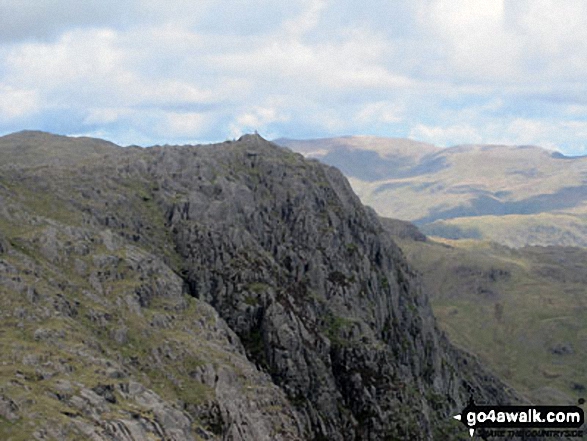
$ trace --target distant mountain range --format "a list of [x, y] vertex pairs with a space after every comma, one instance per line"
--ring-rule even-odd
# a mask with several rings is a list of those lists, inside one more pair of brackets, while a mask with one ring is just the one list
[[463, 238], [487, 239], [510, 246], [543, 245], [587, 246], [587, 157], [570, 157], [535, 146], [467, 145], [444, 148], [405, 139], [363, 136], [309, 140], [278, 139], [274, 142], [339, 168], [348, 178], [353, 188], [364, 203], [373, 207], [380, 215], [414, 222], [426, 234], [452, 239]]

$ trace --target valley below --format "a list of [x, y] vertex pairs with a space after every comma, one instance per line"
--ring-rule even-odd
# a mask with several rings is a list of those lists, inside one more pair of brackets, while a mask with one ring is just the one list
[[515, 249], [494, 243], [467, 239], [453, 240], [434, 238], [422, 241], [405, 236], [396, 240], [410, 263], [421, 274], [436, 317], [453, 342], [479, 355], [502, 378], [537, 404], [565, 404], [575, 402], [586, 395], [587, 371], [585, 367], [585, 355], [587, 351], [587, 250], [576, 247], [524, 247]]

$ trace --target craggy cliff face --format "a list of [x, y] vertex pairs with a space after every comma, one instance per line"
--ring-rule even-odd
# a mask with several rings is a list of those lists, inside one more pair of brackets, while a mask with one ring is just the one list
[[0, 138], [0, 433], [3, 439], [77, 439], [81, 436], [99, 440], [194, 439], [268, 440], [277, 439], [379, 440], [384, 439], [456, 439], [467, 432], [449, 416], [460, 411], [472, 394], [478, 402], [507, 403], [518, 399], [471, 357], [455, 350], [439, 332], [418, 280], [372, 211], [362, 206], [339, 171], [252, 136], [212, 146], [121, 148], [99, 140], [64, 138], [32, 131]]

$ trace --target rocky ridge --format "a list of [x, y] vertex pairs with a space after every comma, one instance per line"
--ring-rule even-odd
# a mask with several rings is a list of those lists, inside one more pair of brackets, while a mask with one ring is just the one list
[[0, 379], [0, 434], [7, 439], [78, 439], [82, 435], [96, 440], [297, 439], [368, 440], [391, 439], [456, 439], [466, 432], [451, 417], [473, 395], [478, 402], [507, 403], [520, 398], [483, 368], [474, 357], [455, 349], [439, 331], [419, 281], [373, 211], [363, 206], [339, 171], [272, 144], [255, 135], [213, 146], [119, 147], [97, 140], [65, 138], [33, 131], [0, 138]]

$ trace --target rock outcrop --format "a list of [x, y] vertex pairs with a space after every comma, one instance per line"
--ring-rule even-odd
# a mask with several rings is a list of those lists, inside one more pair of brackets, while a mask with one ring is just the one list
[[409, 222], [396, 219], [392, 219], [383, 217], [380, 217], [380, 221], [384, 229], [391, 235], [396, 238], [403, 239], [409, 239], [420, 242], [427, 242], [427, 237], [419, 230], [417, 226]]
[[[255, 135], [212, 146], [121, 148], [94, 140], [65, 138], [39, 133], [26, 133], [0, 138], [0, 342], [1, 346], [0, 431], [4, 438], [57, 439], [140, 440], [150, 438], [172, 440], [221, 439], [233, 440], [308, 439], [319, 440], [456, 439], [464, 428], [449, 417], [462, 409], [471, 395], [479, 402], [502, 403], [519, 401], [519, 397], [483, 368], [475, 358], [454, 348], [439, 331], [418, 279], [374, 213], [361, 204], [340, 171], [274, 145]], [[26, 155], [36, 159], [10, 161], [20, 142], [26, 143]], [[67, 144], [66, 159], [58, 146]]]

